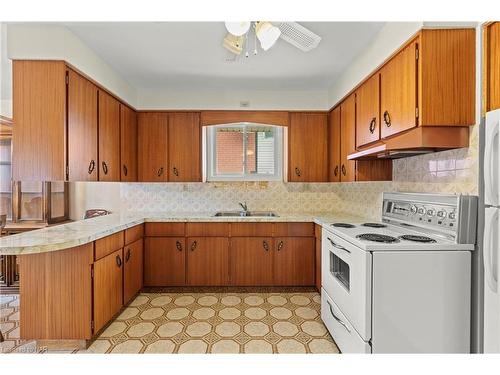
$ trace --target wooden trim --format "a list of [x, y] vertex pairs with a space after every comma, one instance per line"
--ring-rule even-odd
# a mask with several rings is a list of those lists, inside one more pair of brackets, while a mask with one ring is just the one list
[[121, 231], [103, 238], [99, 239], [95, 241], [95, 250], [94, 248], [95, 257], [94, 257], [96, 261], [124, 247], [124, 231]]
[[229, 110], [227, 111], [201, 111], [201, 126], [233, 123], [242, 122], [253, 122], [281, 126], [289, 126], [289, 115], [288, 111], [243, 111]]

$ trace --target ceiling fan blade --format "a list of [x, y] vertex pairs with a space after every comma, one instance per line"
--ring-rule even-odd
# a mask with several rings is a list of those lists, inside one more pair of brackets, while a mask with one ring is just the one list
[[283, 22], [278, 26], [281, 32], [280, 38], [296, 47], [301, 50], [305, 52], [309, 51], [317, 47], [321, 40], [321, 37], [316, 34], [315, 33], [296, 22]]

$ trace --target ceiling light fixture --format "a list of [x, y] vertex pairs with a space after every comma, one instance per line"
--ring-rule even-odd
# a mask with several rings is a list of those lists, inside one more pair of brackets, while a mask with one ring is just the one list
[[243, 21], [245, 22], [225, 22], [225, 26], [228, 32], [233, 35], [236, 36], [241, 36], [245, 34], [249, 31], [251, 24], [251, 22]]
[[280, 36], [281, 32], [279, 28], [266, 21], [262, 22], [255, 22], [255, 31], [256, 35], [260, 42], [262, 48], [265, 52], [274, 45]]

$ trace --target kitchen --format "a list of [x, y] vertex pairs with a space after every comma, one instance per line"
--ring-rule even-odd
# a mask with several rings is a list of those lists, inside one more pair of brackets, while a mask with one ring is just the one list
[[2, 98], [2, 209], [8, 217], [4, 231], [14, 233], [24, 226], [39, 226], [0, 237], [0, 254], [12, 264], [16, 289], [2, 289], [2, 352], [44, 353], [354, 353], [499, 353], [498, 325], [498, 235], [498, 170], [498, 60], [500, 24], [496, 22], [254, 22], [2, 22], [2, 87], [11, 93]]

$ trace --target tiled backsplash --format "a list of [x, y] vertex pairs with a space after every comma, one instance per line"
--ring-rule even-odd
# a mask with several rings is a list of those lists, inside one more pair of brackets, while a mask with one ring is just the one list
[[[476, 127], [471, 129], [470, 147], [395, 160], [393, 166], [393, 182], [319, 183], [244, 182], [220, 183], [142, 183], [100, 184], [89, 186], [87, 182], [74, 187], [72, 201], [77, 202], [71, 218], [78, 218], [86, 208], [106, 208], [116, 211], [142, 211], [146, 212], [159, 211], [191, 212], [195, 211], [212, 212], [220, 210], [239, 210], [238, 202], [247, 202], [250, 210], [270, 210], [284, 213], [303, 212], [349, 212], [373, 219], [380, 217], [382, 192], [389, 191], [478, 194], [478, 136]], [[110, 207], [101, 207], [105, 201]]]

